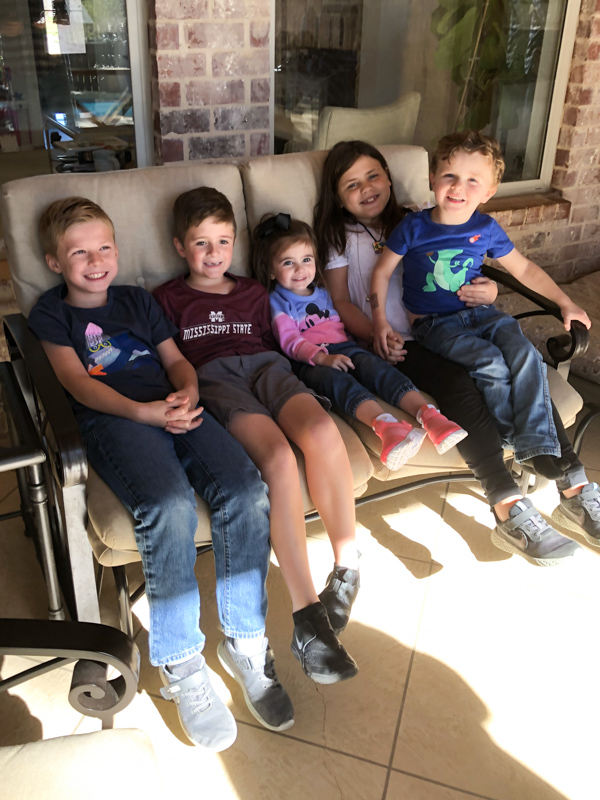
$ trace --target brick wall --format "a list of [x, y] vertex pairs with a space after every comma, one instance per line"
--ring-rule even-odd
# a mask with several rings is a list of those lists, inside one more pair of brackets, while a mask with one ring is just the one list
[[567, 230], [570, 240], [564, 251], [565, 266], [572, 266], [573, 276], [597, 270], [600, 266], [600, 224], [599, 220], [600, 200], [600, 0], [582, 0], [579, 22], [553, 175], [553, 184], [571, 204]]
[[270, 73], [269, 56], [270, 0], [149, 0], [149, 8], [153, 81], [152, 89], [156, 156], [159, 164], [176, 161], [261, 155], [269, 153], [269, 115]]

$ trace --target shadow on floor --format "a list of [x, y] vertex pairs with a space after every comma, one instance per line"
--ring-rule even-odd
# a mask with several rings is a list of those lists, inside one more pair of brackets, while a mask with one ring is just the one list
[[[10, 691], [0, 692], [0, 719], [5, 721], [0, 727], [0, 746], [8, 746], [28, 743], [42, 739], [43, 733], [43, 727], [41, 721], [30, 713], [26, 703], [19, 697], [10, 693]], [[5, 657], [0, 656], [0, 674]], [[10, 724], [5, 723], [10, 719]]]

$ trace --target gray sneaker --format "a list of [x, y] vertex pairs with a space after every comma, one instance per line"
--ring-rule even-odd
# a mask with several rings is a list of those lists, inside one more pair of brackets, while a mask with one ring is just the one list
[[584, 486], [580, 493], [568, 499], [561, 492], [559, 505], [552, 513], [552, 519], [561, 526], [569, 530], [582, 534], [588, 542], [596, 547], [600, 547], [600, 488], [597, 483], [593, 482]]
[[202, 655], [198, 655], [186, 663], [160, 667], [160, 674], [165, 687], [160, 690], [163, 697], [168, 700], [174, 700], [177, 705], [180, 722], [184, 732], [192, 742], [215, 752], [220, 752], [230, 747], [236, 739], [237, 727], [233, 715], [211, 686], [209, 670]]
[[565, 563], [567, 559], [581, 549], [578, 544], [560, 534], [550, 526], [544, 520], [528, 498], [523, 498], [515, 503], [509, 510], [509, 519], [502, 523], [496, 516], [496, 527], [491, 536], [492, 543], [501, 550], [521, 556], [531, 563], [538, 566], [553, 566]]
[[283, 731], [294, 725], [294, 708], [288, 694], [279, 681], [275, 672], [273, 651], [267, 646], [262, 653], [249, 657], [237, 653], [229, 640], [225, 639], [218, 645], [217, 652], [219, 660], [224, 668], [241, 686], [248, 709], [263, 726], [274, 731]]

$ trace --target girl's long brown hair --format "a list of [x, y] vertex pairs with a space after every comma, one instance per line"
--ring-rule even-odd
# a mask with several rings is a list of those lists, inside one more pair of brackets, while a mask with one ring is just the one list
[[[377, 148], [363, 141], [356, 140], [340, 142], [333, 147], [328, 154], [324, 166], [320, 194], [314, 213], [314, 228], [318, 244], [318, 255], [320, 263], [324, 266], [329, 262], [331, 249], [339, 253], [345, 252], [346, 244], [346, 225], [355, 221], [354, 217], [345, 210], [341, 204], [338, 189], [341, 178], [361, 156], [371, 157], [379, 162], [392, 183], [391, 175], [386, 160]], [[390, 188], [390, 199], [381, 215], [382, 231], [384, 238], [388, 237], [394, 228], [406, 214], [408, 210], [398, 205], [392, 184]]]

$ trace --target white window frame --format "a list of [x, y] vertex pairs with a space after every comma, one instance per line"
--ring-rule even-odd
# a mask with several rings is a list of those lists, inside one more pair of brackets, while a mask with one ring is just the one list
[[504, 183], [499, 186], [496, 197], [503, 197], [546, 192], [550, 190], [561, 124], [578, 24], [581, 5], [581, 0], [568, 0], [562, 31], [554, 85], [551, 98], [547, 129], [543, 150], [540, 177], [534, 180], [516, 181]]
[[154, 140], [152, 120], [151, 87], [151, 78], [148, 35], [148, 17], [146, 0], [126, 0], [126, 8], [129, 44], [129, 48], [134, 121], [134, 128], [136, 147], [136, 162], [138, 167], [154, 166], [155, 162]]

